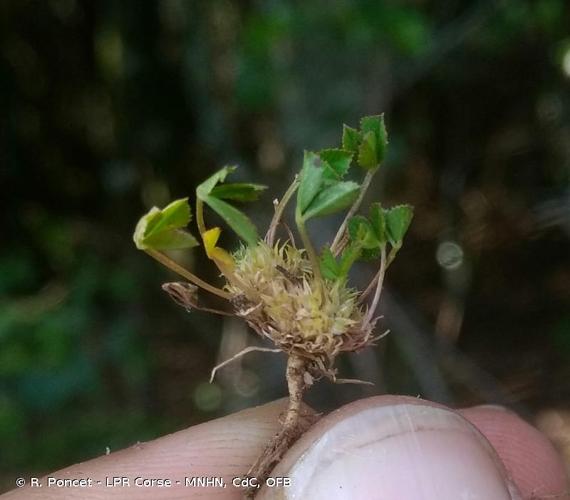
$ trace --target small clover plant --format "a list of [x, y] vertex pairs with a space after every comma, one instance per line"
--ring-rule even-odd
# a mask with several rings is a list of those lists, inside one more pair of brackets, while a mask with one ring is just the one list
[[[303, 430], [299, 417], [303, 393], [315, 380], [325, 377], [337, 382], [361, 382], [337, 378], [335, 359], [340, 353], [356, 351], [371, 345], [382, 336], [374, 333], [377, 320], [376, 312], [386, 271], [400, 249], [413, 216], [412, 206], [402, 205], [387, 208], [373, 202], [365, 214], [359, 213], [364, 196], [385, 157], [388, 141], [383, 115], [363, 117], [358, 130], [344, 125], [341, 148], [304, 153], [302, 167], [280, 201], [275, 201], [275, 212], [263, 239], [254, 224], [235, 204], [257, 200], [266, 187], [258, 184], [225, 182], [237, 167], [225, 166], [197, 187], [195, 214], [199, 238], [193, 236], [187, 228], [192, 216], [188, 198], [174, 201], [163, 209], [153, 208], [137, 223], [134, 236], [136, 246], [185, 278], [187, 282], [169, 283], [162, 286], [177, 303], [188, 309], [199, 309], [241, 317], [256, 333], [272, 342], [273, 348], [250, 347], [213, 369], [212, 378], [218, 369], [242, 355], [255, 350], [285, 353], [288, 357], [286, 375], [290, 396], [289, 407], [281, 430], [247, 474], [262, 480]], [[201, 240], [206, 254], [218, 268], [226, 281], [222, 289], [207, 283], [172, 260], [163, 252], [174, 249], [187, 249], [199, 246]], [[346, 215], [331, 243], [316, 251], [307, 226], [310, 220], [346, 211]], [[235, 252], [218, 246], [221, 227], [207, 227], [204, 216], [205, 206], [217, 213], [243, 242]], [[365, 290], [356, 290], [348, 284], [351, 268], [359, 260], [379, 262], [377, 271]], [[202, 307], [198, 300], [199, 287], [228, 301], [228, 310], [219, 311]], [[302, 245], [298, 245], [287, 225], [283, 223], [284, 210], [296, 194], [295, 223]], [[276, 234], [281, 224], [285, 230], [286, 240], [276, 240]], [[349, 173], [352, 178], [362, 177], [361, 183], [346, 179]]]

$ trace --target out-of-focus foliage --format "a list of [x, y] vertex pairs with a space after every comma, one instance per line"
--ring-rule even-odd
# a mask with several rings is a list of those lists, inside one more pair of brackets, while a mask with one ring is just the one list
[[[570, 80], [569, 4], [563, 0], [441, 1], [294, 1], [71, 0], [7, 0], [0, 3], [0, 220], [0, 469], [7, 486], [15, 472], [45, 471], [209, 418], [221, 412], [283, 394], [282, 370], [258, 356], [213, 387], [205, 384], [223, 333], [222, 355], [238, 351], [245, 332], [202, 313], [188, 315], [168, 302], [158, 286], [170, 276], [133, 247], [131, 236], [140, 212], [192, 194], [195, 187], [223, 164], [238, 164], [237, 181], [258, 181], [271, 186], [264, 209], [247, 212], [261, 228], [269, 219], [272, 197], [279, 196], [302, 161], [302, 150], [340, 145], [339, 122], [355, 127], [359, 116], [384, 112], [391, 134], [380, 193], [370, 193], [370, 201], [407, 202], [415, 206], [414, 222], [387, 284], [401, 308], [384, 311], [394, 336], [373, 355], [348, 361], [343, 369], [377, 381], [377, 390], [399, 391], [462, 402], [482, 399], [477, 373], [453, 357], [429, 361], [414, 343], [400, 344], [413, 329], [400, 318], [425, 318], [413, 323], [421, 338], [454, 346], [529, 409], [568, 404], [570, 393], [570, 268], [569, 264]], [[201, 252], [176, 255], [204, 277], [212, 267]], [[338, 404], [336, 387], [327, 392], [324, 407]], [[329, 239], [327, 221], [317, 219], [324, 240]], [[442, 373], [446, 389], [430, 376]]]

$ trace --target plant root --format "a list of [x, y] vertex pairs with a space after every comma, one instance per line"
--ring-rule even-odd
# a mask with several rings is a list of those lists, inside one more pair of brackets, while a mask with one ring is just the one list
[[333, 383], [340, 384], [356, 384], [373, 386], [375, 385], [373, 382], [356, 379], [340, 378], [336, 378]]
[[[289, 392], [289, 404], [280, 430], [271, 440], [246, 475], [249, 478], [255, 478], [260, 486], [264, 483], [271, 471], [281, 459], [285, 453], [304, 432], [313, 424], [317, 417], [310, 419], [301, 419], [301, 409], [303, 394], [307, 386], [305, 377], [308, 361], [295, 354], [289, 354], [286, 373]], [[249, 500], [254, 498], [259, 489], [254, 487], [246, 489], [243, 498]]]
[[279, 353], [283, 351], [280, 349], [272, 348], [268, 348], [253, 346], [251, 346], [244, 349], [233, 356], [217, 365], [212, 369], [210, 378], [209, 382], [212, 383], [214, 379], [216, 372], [223, 367], [231, 363], [246, 354], [253, 352], [264, 352]]

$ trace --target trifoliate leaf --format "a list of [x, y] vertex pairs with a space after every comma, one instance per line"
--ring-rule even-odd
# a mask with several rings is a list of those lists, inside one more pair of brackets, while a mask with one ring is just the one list
[[211, 195], [209, 195], [202, 199], [206, 204], [222, 217], [235, 233], [247, 243], [252, 246], [257, 244], [259, 240], [258, 232], [255, 226], [245, 214], [228, 203]]
[[145, 238], [152, 229], [154, 227], [157, 225], [161, 218], [161, 210], [156, 207], [152, 207], [149, 212], [139, 219], [137, 223], [133, 237], [134, 241], [138, 249], [144, 249], [144, 242]]
[[140, 249], [171, 250], [178, 250], [191, 248], [199, 245], [198, 240], [187, 231], [175, 229], [175, 230], [157, 233], [145, 239], [143, 245], [137, 247]]
[[303, 215], [305, 220], [315, 217], [329, 215], [344, 209], [350, 205], [357, 197], [360, 190], [360, 185], [351, 181], [346, 181], [337, 183], [323, 190], [315, 196], [313, 200], [307, 208]]
[[399, 205], [384, 211], [386, 222], [387, 235], [390, 242], [394, 247], [400, 247], [413, 217], [413, 207], [409, 205]]
[[142, 250], [148, 250], [153, 249], [158, 250], [181, 249], [190, 248], [199, 245], [198, 241], [188, 232], [183, 229], [190, 222], [191, 214], [188, 198], [184, 198], [171, 203], [162, 210], [154, 207], [144, 216], [138, 221], [133, 237], [136, 247]]
[[362, 134], [372, 131], [378, 139], [380, 135], [381, 120], [383, 120], [382, 115], [373, 115], [371, 116], [362, 117], [360, 121], [360, 130]]
[[332, 281], [338, 279], [339, 275], [340, 267], [336, 260], [329, 247], [325, 247], [322, 253], [320, 260], [320, 266], [321, 272], [324, 278]]
[[339, 181], [343, 179], [349, 169], [353, 154], [349, 151], [341, 149], [327, 149], [319, 152], [320, 157], [324, 163], [324, 179], [331, 181]]
[[202, 199], [211, 193], [211, 192], [218, 183], [223, 182], [227, 176], [231, 173], [236, 170], [237, 166], [226, 166], [221, 169], [215, 173], [205, 181], [200, 184], [196, 189], [197, 196]]
[[369, 211], [369, 219], [376, 237], [381, 243], [385, 243], [387, 241], [385, 212], [380, 203], [376, 203], [371, 204]]
[[227, 166], [217, 172], [197, 187], [196, 192], [198, 198], [205, 203], [219, 215], [220, 215], [236, 234], [250, 245], [254, 245], [258, 242], [259, 238], [256, 227], [246, 215], [228, 203], [222, 200], [220, 196], [216, 196], [216, 189], [218, 189], [218, 195], [222, 187], [229, 187], [229, 189], [221, 191], [226, 198], [233, 199], [232, 196], [250, 196], [256, 193], [257, 189], [254, 184], [230, 184], [226, 186], [217, 186], [218, 183], [224, 181], [228, 174], [232, 173], [237, 168], [234, 166]]
[[161, 211], [161, 216], [156, 224], [149, 228], [149, 236], [154, 233], [158, 232], [167, 228], [179, 228], [187, 226], [191, 219], [191, 210], [188, 202], [188, 198], [183, 198], [172, 202], [163, 209]]
[[359, 132], [355, 129], [346, 125], [343, 125], [342, 145], [343, 149], [351, 152], [355, 154], [358, 153], [358, 149], [360, 142], [360, 136]]
[[369, 116], [362, 118], [360, 126], [361, 132], [364, 135], [369, 132], [373, 132], [376, 139], [376, 165], [380, 164], [384, 159], [386, 153], [388, 141], [384, 119], [384, 115]]
[[359, 147], [358, 154], [358, 163], [360, 167], [367, 169], [371, 169], [376, 168], [378, 164], [377, 157], [377, 141], [375, 133], [372, 130], [362, 135], [362, 141]]
[[381, 243], [377, 238], [371, 224], [364, 216], [359, 215], [351, 218], [348, 223], [349, 234], [351, 241], [365, 249], [379, 248]]
[[300, 174], [300, 182], [297, 195], [297, 204], [298, 208], [303, 215], [321, 188], [323, 180], [323, 166], [320, 157], [315, 153], [306, 151], [304, 155], [303, 167]]
[[224, 184], [216, 185], [210, 192], [211, 196], [221, 199], [233, 200], [242, 202], [253, 201], [258, 199], [262, 191], [263, 191], [268, 187], [263, 185], [250, 183], [232, 183], [230, 184]]

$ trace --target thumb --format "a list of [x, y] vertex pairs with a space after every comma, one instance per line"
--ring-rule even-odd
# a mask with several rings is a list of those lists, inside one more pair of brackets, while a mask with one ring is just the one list
[[[343, 499], [456, 500], [472, 500], [479, 499], [510, 500], [522, 498], [509, 477], [497, 454], [483, 435], [460, 414], [432, 403], [412, 398], [380, 397], [357, 402], [332, 413], [324, 418], [299, 440], [273, 472], [272, 476], [288, 476], [291, 480], [291, 486], [282, 490], [283, 498]], [[274, 498], [275, 491], [261, 491], [260, 498]]]

